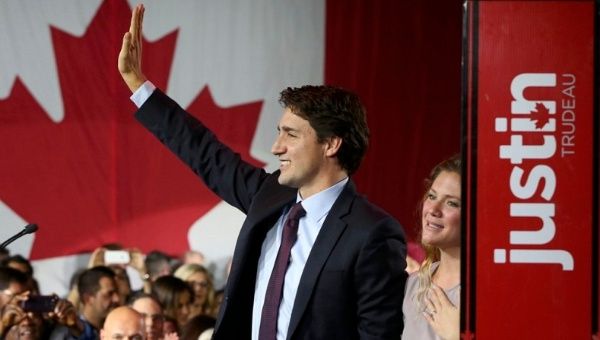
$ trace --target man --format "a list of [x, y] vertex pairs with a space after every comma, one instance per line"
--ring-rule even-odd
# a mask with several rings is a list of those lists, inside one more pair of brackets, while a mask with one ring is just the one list
[[405, 267], [406, 246], [402, 228], [394, 219], [359, 195], [349, 177], [358, 167], [368, 145], [368, 131], [365, 114], [358, 97], [343, 90], [324, 86], [310, 86], [283, 90], [280, 100], [285, 108], [278, 126], [279, 133], [272, 149], [281, 162], [277, 172], [270, 174], [241, 160], [239, 156], [217, 140], [214, 134], [146, 80], [141, 68], [141, 32], [144, 8], [139, 4], [133, 11], [130, 31], [125, 34], [119, 58], [119, 70], [126, 84], [133, 93], [132, 99], [139, 108], [136, 118], [185, 162], [221, 198], [247, 214], [237, 242], [232, 267], [213, 339], [399, 339], [402, 329], [401, 306], [406, 276]]
[[[34, 294], [27, 290], [28, 275], [19, 270], [8, 267], [0, 267], [0, 339], [36, 339], [47, 338], [41, 313], [37, 311], [28, 310], [22, 303], [29, 299], [34, 299]], [[69, 301], [56, 298], [56, 303], [52, 315], [47, 318], [64, 329], [64, 333], [74, 338], [80, 335], [83, 329], [83, 324], [78, 321], [75, 308]]]
[[8, 267], [0, 267], [0, 309], [6, 305], [11, 299], [27, 290], [28, 278], [26, 274], [16, 269]]
[[142, 315], [130, 307], [123, 306], [115, 309], [108, 314], [100, 335], [100, 339], [105, 340], [111, 340], [115, 339], [124, 340], [145, 340]]
[[16, 296], [0, 310], [0, 338], [8, 340], [39, 340], [48, 338], [48, 332], [52, 325], [65, 328], [68, 332], [70, 339], [87, 339], [83, 337], [79, 337], [83, 334], [83, 323], [78, 319], [76, 309], [69, 301], [56, 297], [56, 303], [51, 313], [41, 310], [36, 307], [32, 308], [36, 304], [30, 305], [25, 304], [27, 300], [35, 298], [27, 292]]
[[28, 260], [21, 255], [17, 254], [6, 258], [0, 262], [3, 267], [8, 267], [16, 269], [28, 275], [29, 276], [33, 276], [33, 268]]
[[146, 334], [146, 340], [158, 340], [163, 338], [163, 327], [164, 317], [160, 303], [154, 295], [140, 292], [131, 297], [128, 303], [129, 306], [142, 315], [144, 322]]
[[171, 274], [170, 260], [169, 256], [159, 251], [154, 250], [148, 253], [144, 261], [148, 276], [147, 278], [150, 282], [154, 282], [159, 278]]
[[7, 267], [13, 268], [22, 272], [27, 275], [27, 289], [33, 294], [39, 294], [39, 286], [37, 282], [34, 277], [33, 268], [30, 262], [24, 256], [17, 254], [16, 255], [10, 256], [2, 261], [2, 266]]
[[[78, 339], [98, 339], [100, 329], [101, 329], [105, 319], [110, 311], [119, 306], [119, 297], [115, 280], [115, 274], [110, 268], [103, 266], [97, 266], [86, 270], [79, 276], [77, 287], [79, 293], [81, 305], [80, 314], [80, 320], [83, 324], [83, 333]], [[66, 339], [73, 339], [70, 330], [65, 327], [57, 327], [52, 333], [50, 338], [53, 340]]]
[[202, 266], [206, 266], [204, 254], [202, 252], [193, 250], [189, 250], [183, 254], [182, 260], [183, 264], [197, 264]]

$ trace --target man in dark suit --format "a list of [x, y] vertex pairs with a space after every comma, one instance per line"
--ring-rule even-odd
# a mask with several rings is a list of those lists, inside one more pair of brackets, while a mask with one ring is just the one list
[[368, 131], [364, 110], [357, 96], [341, 89], [325, 86], [306, 86], [282, 91], [280, 101], [285, 109], [278, 125], [278, 135], [271, 150], [280, 160], [279, 170], [270, 174], [245, 162], [234, 152], [217, 140], [213, 133], [148, 81], [141, 70], [141, 28], [144, 9], [139, 4], [133, 11], [130, 31], [125, 34], [119, 58], [119, 70], [125, 82], [133, 93], [132, 99], [139, 108], [135, 117], [164, 144], [192, 169], [221, 198], [247, 214], [237, 241], [232, 266], [213, 339], [399, 339], [403, 328], [401, 308], [404, 291], [406, 246], [402, 228], [396, 220], [358, 194], [349, 176], [358, 168], [368, 145]]

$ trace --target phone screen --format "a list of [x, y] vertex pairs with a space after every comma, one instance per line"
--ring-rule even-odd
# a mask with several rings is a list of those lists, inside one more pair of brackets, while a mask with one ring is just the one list
[[130, 256], [128, 251], [120, 250], [106, 250], [104, 254], [104, 260], [105, 264], [128, 264], [130, 261]]

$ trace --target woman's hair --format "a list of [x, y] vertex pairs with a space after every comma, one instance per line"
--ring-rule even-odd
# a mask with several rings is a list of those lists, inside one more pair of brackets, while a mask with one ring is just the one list
[[[415, 297], [417, 306], [419, 310], [424, 311], [426, 306], [425, 299], [428, 291], [432, 284], [432, 274], [431, 265], [440, 259], [440, 249], [436, 247], [420, 242], [425, 251], [426, 255], [419, 269], [418, 274], [419, 285]], [[457, 173], [460, 177], [462, 169], [461, 158], [460, 154], [457, 154], [436, 165], [431, 171], [429, 175], [425, 180], [425, 190], [420, 202], [419, 207], [420, 217], [422, 213], [423, 204], [436, 178], [443, 172], [450, 172]], [[421, 224], [422, 219], [419, 219]]]
[[197, 264], [184, 264], [175, 271], [174, 276], [184, 281], [186, 281], [193, 275], [197, 273], [203, 273], [205, 276], [208, 284], [207, 291], [207, 297], [205, 302], [203, 303], [202, 308], [202, 313], [210, 313], [213, 309], [214, 304], [215, 300], [215, 293], [214, 286], [211, 273], [207, 269], [201, 265]]
[[177, 308], [179, 303], [179, 298], [183, 293], [188, 292], [192, 300], [194, 296], [194, 294], [191, 288], [184, 282], [180, 279], [170, 275], [159, 277], [152, 285], [152, 293], [159, 301], [163, 308], [163, 314], [176, 319]]

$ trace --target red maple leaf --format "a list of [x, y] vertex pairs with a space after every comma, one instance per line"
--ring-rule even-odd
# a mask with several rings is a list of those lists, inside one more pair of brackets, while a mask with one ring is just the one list
[[[53, 123], [21, 82], [17, 80], [8, 98], [0, 102], [0, 144], [3, 148], [0, 166], [0, 198], [26, 220], [40, 224], [31, 255], [32, 260], [89, 251], [106, 242], [119, 242], [126, 246], [134, 246], [146, 251], [157, 248], [176, 255], [188, 248], [187, 233], [190, 225], [221, 201], [202, 184], [198, 177], [148, 133], [133, 117], [135, 107], [129, 99], [130, 94], [115, 67], [123, 33], [128, 29], [131, 10], [125, 1], [105, 1], [96, 14], [85, 35], [81, 39], [53, 28], [52, 34], [65, 110], [65, 119], [59, 124]], [[219, 138], [236, 150], [248, 161], [258, 166], [264, 165], [251, 157], [249, 151], [262, 105], [261, 101], [225, 108], [218, 107], [212, 99], [209, 88], [205, 87], [188, 109], [214, 131]], [[154, 43], [144, 42], [144, 68], [148, 77], [159, 87], [165, 90], [178, 32], [174, 32]]]
[[530, 120], [535, 122], [535, 127], [538, 129], [542, 129], [549, 121], [550, 116], [548, 108], [542, 103], [540, 102], [541, 103], [536, 103], [536, 109], [530, 112]]

